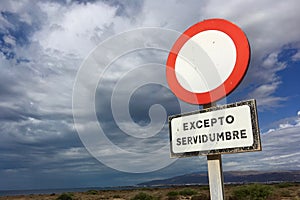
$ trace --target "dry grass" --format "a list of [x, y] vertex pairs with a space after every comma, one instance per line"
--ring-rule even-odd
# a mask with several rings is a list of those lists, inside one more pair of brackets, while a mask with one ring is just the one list
[[[111, 190], [104, 191], [98, 190], [71, 193], [70, 196], [73, 200], [205, 200], [209, 199], [209, 190], [207, 186], [176, 186], [178, 187], [162, 188], [144, 188], [128, 190], [119, 190], [115, 191]], [[272, 188], [272, 192], [266, 200], [300, 200], [300, 183], [282, 183], [278, 184], [267, 185]], [[49, 194], [47, 195], [25, 195], [4, 197], [0, 197], [0, 200], [58, 200], [61, 194]], [[234, 199], [233, 195], [235, 191], [242, 187], [241, 185], [225, 185], [225, 192], [226, 200]], [[139, 199], [139, 197], [143, 198], [145, 199]], [[140, 195], [142, 193], [145, 195]]]

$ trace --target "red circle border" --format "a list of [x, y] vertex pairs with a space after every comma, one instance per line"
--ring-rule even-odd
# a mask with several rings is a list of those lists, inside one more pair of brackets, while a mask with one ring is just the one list
[[[173, 93], [179, 98], [184, 101], [193, 104], [207, 104], [218, 100], [230, 94], [240, 83], [244, 77], [247, 71], [250, 59], [250, 46], [247, 38], [245, 34], [239, 27], [232, 23], [226, 20], [222, 19], [209, 19], [195, 24], [186, 30], [177, 40], [174, 44], [169, 54], [167, 61], [166, 75], [168, 84]], [[185, 43], [191, 38], [195, 35], [199, 33], [208, 30], [217, 30], [226, 33], [232, 40], [236, 48], [236, 62], [233, 70], [227, 79], [221, 85], [214, 89], [208, 92], [200, 93], [194, 93], [187, 90], [181, 86], [176, 77], [175, 70], [175, 65], [178, 53]]]

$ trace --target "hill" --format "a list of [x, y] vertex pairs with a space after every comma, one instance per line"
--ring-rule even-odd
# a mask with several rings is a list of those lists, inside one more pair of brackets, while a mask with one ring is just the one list
[[[232, 171], [224, 172], [224, 182], [227, 183], [254, 183], [252, 182], [261, 183], [284, 182], [300, 182], [300, 169], [295, 171], [278, 171], [274, 172], [246, 171]], [[198, 184], [208, 184], [208, 179], [207, 172], [198, 172], [196, 173], [192, 173], [161, 180], [153, 180], [148, 182], [144, 182], [137, 185], [151, 186], [160, 185], [175, 185]]]

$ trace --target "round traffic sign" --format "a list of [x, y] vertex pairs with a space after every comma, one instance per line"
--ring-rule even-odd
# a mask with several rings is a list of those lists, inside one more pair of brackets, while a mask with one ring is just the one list
[[224, 19], [210, 19], [198, 23], [187, 29], [177, 40], [174, 44], [168, 56], [166, 74], [168, 83], [170, 88], [175, 95], [182, 100], [194, 104], [205, 104], [217, 101], [232, 92], [239, 84], [245, 75], [247, 70], [250, 58], [250, 47], [246, 36], [240, 28], [234, 24]]

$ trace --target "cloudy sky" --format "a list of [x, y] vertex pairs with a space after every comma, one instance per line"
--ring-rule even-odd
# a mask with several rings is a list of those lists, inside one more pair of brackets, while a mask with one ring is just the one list
[[263, 152], [223, 155], [223, 170], [300, 170], [299, 136], [300, 130], [300, 93], [299, 89], [300, 59], [300, 4], [298, 0], [279, 1], [265, 0], [253, 2], [249, 0], [239, 1], [198, 1], [194, 0], [184, 1], [169, 0], [165, 1], [151, 0], [129, 1], [113, 0], [93, 1], [83, 0], [47, 1], [13, 0], [0, 2], [0, 139], [0, 190], [15, 189], [57, 188], [129, 185], [154, 179], [159, 179], [192, 172], [207, 170], [205, 157], [194, 157], [175, 160], [169, 158], [169, 143], [167, 116], [185, 111], [196, 110], [197, 106], [188, 105], [175, 97], [166, 84], [165, 65], [169, 50], [180, 34], [192, 25], [205, 19], [222, 18], [231, 21], [241, 27], [247, 36], [251, 47], [251, 59], [247, 75], [237, 89], [218, 104], [234, 102], [253, 98], [257, 100]]

